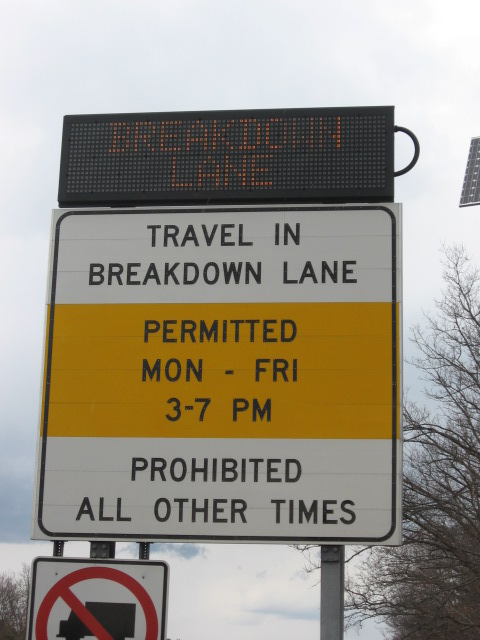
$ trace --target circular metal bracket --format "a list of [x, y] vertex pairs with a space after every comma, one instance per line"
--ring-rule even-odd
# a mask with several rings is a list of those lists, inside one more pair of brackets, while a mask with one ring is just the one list
[[420, 146], [419, 142], [417, 138], [413, 132], [406, 128], [398, 126], [394, 126], [394, 132], [401, 132], [405, 133], [410, 137], [413, 142], [414, 146], [414, 155], [410, 163], [404, 168], [398, 171], [395, 171], [393, 175], [396, 177], [403, 175], [409, 171], [414, 167], [418, 160], [420, 152]]

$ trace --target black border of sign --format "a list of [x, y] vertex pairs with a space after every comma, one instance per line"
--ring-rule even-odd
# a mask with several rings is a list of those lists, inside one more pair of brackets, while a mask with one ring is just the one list
[[[35, 588], [37, 576], [37, 564], [44, 563], [84, 564], [94, 566], [106, 566], [115, 565], [120, 568], [123, 566], [132, 565], [144, 568], [154, 566], [162, 566], [164, 570], [163, 584], [162, 609], [162, 615], [159, 621], [159, 640], [165, 640], [166, 636], [168, 595], [169, 583], [169, 566], [165, 561], [147, 560], [149, 561], [135, 560], [108, 559], [73, 558], [54, 557], [36, 557], [32, 563], [32, 571], [30, 583], [29, 608], [28, 614], [26, 639], [31, 640], [35, 637], [33, 619], [35, 607]], [[155, 594], [149, 594], [155, 605]]]
[[[55, 229], [55, 234], [52, 271], [48, 341], [46, 354], [47, 360], [45, 371], [45, 391], [43, 417], [43, 429], [40, 464], [40, 481], [39, 485], [37, 522], [40, 530], [51, 539], [78, 540], [104, 539], [121, 541], [125, 540], [158, 542], [177, 541], [208, 542], [252, 542], [332, 544], [379, 544], [389, 539], [400, 524], [396, 522], [397, 506], [397, 430], [399, 426], [397, 419], [399, 379], [399, 328], [397, 324], [397, 220], [394, 212], [386, 206], [378, 205], [352, 205], [289, 206], [291, 205], [263, 206], [259, 209], [254, 205], [223, 207], [164, 207], [160, 209], [143, 209], [67, 210], [58, 218]], [[294, 211], [368, 211], [377, 210], [384, 211], [391, 219], [392, 299], [391, 303], [392, 347], [392, 453], [391, 528], [385, 535], [378, 537], [327, 537], [214, 535], [210, 536], [190, 535], [147, 535], [140, 533], [125, 534], [50, 532], [42, 523], [46, 452], [48, 437], [48, 417], [55, 306], [56, 280], [61, 221], [72, 215], [124, 215], [170, 213], [215, 212], [222, 213], [252, 211], [257, 210], [259, 214], [271, 212]]]
[[[394, 202], [394, 106], [362, 106], [360, 107], [331, 107], [276, 109], [260, 109], [205, 111], [164, 112], [69, 115], [64, 116], [59, 179], [58, 201], [60, 207], [105, 206], [133, 206], [213, 204], [238, 204], [245, 203], [268, 204], [278, 202], [295, 204], [301, 202], [309, 203], [382, 202]], [[177, 191], [170, 193], [140, 191], [76, 194], [69, 193], [66, 188], [67, 180], [70, 136], [71, 125], [75, 123], [90, 123], [120, 120], [125, 122], [160, 118], [164, 119], [187, 120], [214, 118], [321, 116], [354, 115], [362, 117], [383, 115], [386, 119], [385, 152], [385, 187], [366, 186], [354, 188], [282, 189], [240, 191], [216, 190], [199, 192], [187, 191]]]

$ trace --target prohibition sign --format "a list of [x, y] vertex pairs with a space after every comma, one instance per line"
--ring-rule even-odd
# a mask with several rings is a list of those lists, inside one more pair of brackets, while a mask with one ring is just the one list
[[132, 577], [119, 570], [108, 567], [87, 567], [73, 572], [64, 577], [50, 589], [43, 600], [38, 612], [35, 628], [36, 640], [48, 640], [47, 629], [48, 620], [53, 607], [58, 599], [62, 599], [98, 640], [113, 640], [112, 637], [70, 589], [74, 585], [85, 580], [94, 579], [110, 580], [124, 586], [136, 597], [144, 612], [146, 623], [146, 631], [145, 640], [158, 640], [158, 621], [155, 607], [147, 591]]

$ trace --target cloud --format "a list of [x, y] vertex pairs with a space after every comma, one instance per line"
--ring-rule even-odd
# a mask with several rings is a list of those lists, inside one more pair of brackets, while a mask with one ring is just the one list
[[31, 483], [26, 486], [16, 478], [7, 478], [3, 472], [0, 476], [0, 507], [2, 514], [0, 521], [0, 540], [4, 542], [25, 542], [29, 540], [30, 536], [30, 521], [27, 515], [31, 512], [32, 504], [32, 490]]
[[204, 546], [196, 544], [186, 543], [160, 543], [154, 545], [153, 549], [156, 556], [160, 556], [164, 554], [168, 556], [173, 556], [188, 560], [195, 558], [206, 558], [206, 550]]
[[290, 608], [286, 608], [280, 605], [277, 607], [274, 606], [262, 608], [261, 607], [248, 609], [248, 612], [261, 616], [271, 616], [279, 618], [285, 618], [289, 620], [313, 620], [317, 621], [319, 618], [319, 612], [311, 609], [303, 608], [305, 609]]

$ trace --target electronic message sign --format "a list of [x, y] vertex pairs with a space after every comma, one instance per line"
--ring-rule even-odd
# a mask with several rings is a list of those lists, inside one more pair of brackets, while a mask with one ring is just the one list
[[90, 115], [65, 116], [64, 123], [59, 190], [60, 206], [93, 205], [136, 205], [191, 202], [237, 202], [241, 201], [272, 202], [389, 202], [394, 200], [394, 107], [299, 109]]
[[330, 206], [253, 206], [91, 210], [57, 210], [53, 218], [44, 387], [33, 538], [283, 542], [398, 543], [400, 539], [400, 337], [401, 272], [400, 205]]

